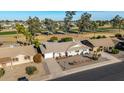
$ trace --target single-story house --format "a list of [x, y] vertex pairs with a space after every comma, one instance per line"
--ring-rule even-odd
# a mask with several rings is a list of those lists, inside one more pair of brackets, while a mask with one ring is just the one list
[[89, 47], [94, 51], [97, 51], [100, 47], [101, 51], [105, 50], [106, 51], [115, 46], [115, 45], [112, 39], [110, 38], [102, 38], [100, 39], [94, 39], [82, 40], [81, 43]]
[[33, 46], [20, 46], [18, 47], [6, 47], [0, 48], [0, 67], [7, 66], [9, 66], [21, 64], [31, 62], [33, 61], [33, 57], [37, 52], [34, 48]]
[[76, 42], [72, 41], [70, 42], [60, 42], [62, 43], [54, 42], [45, 42], [40, 45], [40, 47], [42, 54], [43, 55], [45, 59], [51, 58], [55, 58], [64, 57], [77, 55], [89, 53], [89, 47], [84, 45], [79, 42]]

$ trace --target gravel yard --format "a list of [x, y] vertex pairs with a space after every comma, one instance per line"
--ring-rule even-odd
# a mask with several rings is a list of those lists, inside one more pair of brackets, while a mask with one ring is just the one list
[[60, 66], [61, 66], [63, 70], [68, 70], [76, 67], [88, 65], [93, 64], [99, 62], [107, 61], [109, 59], [105, 58], [102, 58], [104, 57], [98, 58], [100, 59], [96, 61], [91, 59], [92, 58], [84, 57], [83, 57], [79, 55], [75, 56], [62, 59], [58, 59], [57, 61]]
[[[43, 63], [41, 63], [37, 64], [32, 62], [30, 63], [23, 64], [19, 65], [16, 65], [12, 67], [11, 66], [3, 68], [5, 69], [5, 73], [3, 77], [0, 78], [1, 81], [17, 81], [18, 78], [24, 76], [26, 76], [29, 80], [33, 80], [37, 78], [41, 77], [48, 74], [44, 68], [44, 67]], [[32, 75], [31, 76], [27, 75], [25, 69], [27, 66], [35, 66], [36, 67], [38, 71]]]

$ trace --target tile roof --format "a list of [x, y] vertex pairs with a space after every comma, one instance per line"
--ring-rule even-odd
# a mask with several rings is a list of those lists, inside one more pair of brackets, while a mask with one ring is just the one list
[[[58, 42], [45, 42], [40, 46], [41, 50], [43, 53], [49, 53], [49, 52], [63, 52], [68, 50], [71, 51], [72, 50], [80, 49], [80, 48], [88, 48], [87, 46], [83, 45], [80, 42], [61, 42], [61, 43], [58, 43]], [[44, 46], [46, 46], [44, 47]], [[45, 47], [47, 47], [45, 48]]]

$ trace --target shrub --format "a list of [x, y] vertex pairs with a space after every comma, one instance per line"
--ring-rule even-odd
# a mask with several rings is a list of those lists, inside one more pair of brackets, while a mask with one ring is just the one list
[[37, 72], [37, 68], [34, 66], [29, 66], [27, 67], [26, 68], [26, 74], [31, 75], [33, 75], [36, 70]]
[[92, 59], [94, 60], [98, 60], [101, 56], [101, 54], [93, 54]]
[[52, 42], [58, 41], [58, 38], [54, 36], [55, 37], [51, 37], [49, 41]]
[[119, 52], [119, 50], [114, 48], [113, 47], [111, 53], [114, 54], [118, 54]]
[[0, 77], [1, 77], [5, 74], [5, 70], [2, 68], [0, 68]]
[[116, 36], [114, 37], [122, 37], [122, 35], [118, 33], [114, 35]]
[[59, 41], [61, 42], [64, 42], [73, 41], [73, 38], [71, 37], [65, 37], [67, 38], [63, 38]]
[[105, 34], [104, 36], [103, 34], [102, 38], [106, 38]]
[[101, 37], [99, 34], [96, 38], [96, 39], [100, 39]]
[[103, 36], [99, 35], [96, 37], [94, 36], [89, 39], [95, 39], [106, 38], [106, 36], [104, 34]]
[[96, 37], [94, 36], [89, 39], [96, 39]]
[[39, 52], [38, 54], [34, 55], [33, 60], [35, 63], [40, 63], [42, 60], [42, 56]]
[[100, 58], [98, 56], [94, 54], [92, 57], [93, 60], [98, 60]]

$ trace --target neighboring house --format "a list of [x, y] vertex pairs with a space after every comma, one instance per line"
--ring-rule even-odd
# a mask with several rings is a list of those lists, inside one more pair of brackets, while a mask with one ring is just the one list
[[21, 46], [19, 47], [8, 47], [0, 48], [0, 67], [7, 66], [9, 66], [21, 64], [31, 62], [33, 61], [33, 57], [37, 52], [34, 48], [33, 46]]
[[54, 42], [44, 42], [46, 43], [42, 43], [42, 45], [40, 47], [42, 53], [45, 59], [51, 58], [55, 58], [64, 57], [77, 55], [84, 54], [88, 54], [89, 52], [89, 47], [86, 46], [81, 44], [80, 42], [60, 42], [62, 43]]
[[81, 43], [91, 48], [93, 52], [94, 51], [97, 51], [99, 48], [101, 52], [102, 51], [104, 50], [107, 51], [111, 48], [115, 46], [115, 45], [112, 39], [110, 38], [104, 38], [100, 39], [93, 39], [85, 40], [81, 41]]

